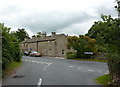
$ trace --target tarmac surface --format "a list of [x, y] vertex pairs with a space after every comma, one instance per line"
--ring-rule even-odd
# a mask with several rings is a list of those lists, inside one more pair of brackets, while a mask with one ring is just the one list
[[36, 87], [40, 87], [46, 85], [81, 85], [99, 85], [95, 82], [95, 78], [102, 75], [110, 73], [108, 71], [107, 63], [97, 62], [87, 61], [73, 60], [57, 57], [35, 57], [23, 56], [22, 59], [23, 62], [21, 66], [13, 73], [6, 78], [3, 79], [3, 85], [7, 85], [9, 87], [13, 87], [9, 85], [29, 85], [28, 87], [31, 85], [32, 86]]

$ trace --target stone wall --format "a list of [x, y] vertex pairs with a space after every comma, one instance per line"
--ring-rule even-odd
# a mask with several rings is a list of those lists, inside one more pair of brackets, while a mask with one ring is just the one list
[[55, 41], [44, 41], [42, 42], [38, 42], [38, 52], [41, 52], [43, 54], [41, 55], [50, 56], [55, 56]]
[[56, 37], [56, 56], [63, 57], [61, 56], [65, 56], [66, 52], [68, 51], [67, 46], [67, 36], [66, 36], [63, 34], [59, 35], [54, 37]]
[[102, 60], [108, 60], [107, 54], [106, 53], [98, 52], [97, 54], [93, 55], [94, 60], [95, 59]]

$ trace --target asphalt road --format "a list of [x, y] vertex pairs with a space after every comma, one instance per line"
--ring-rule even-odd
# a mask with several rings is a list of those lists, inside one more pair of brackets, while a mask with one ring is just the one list
[[48, 57], [35, 57], [23, 56], [22, 60], [23, 62], [23, 64], [12, 74], [6, 78], [3, 79], [3, 85], [34, 85], [38, 86], [43, 85], [98, 85], [95, 81], [94, 79], [97, 77], [108, 73], [108, 68], [106, 63], [97, 62], [87, 61], [71, 60], [69, 59]]

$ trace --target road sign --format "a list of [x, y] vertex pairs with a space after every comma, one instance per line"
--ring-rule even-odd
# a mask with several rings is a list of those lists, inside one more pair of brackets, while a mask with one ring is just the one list
[[92, 56], [93, 52], [84, 52], [84, 54], [91, 54]]
[[88, 54], [91, 55], [91, 60], [92, 58], [93, 52], [84, 52], [84, 54]]

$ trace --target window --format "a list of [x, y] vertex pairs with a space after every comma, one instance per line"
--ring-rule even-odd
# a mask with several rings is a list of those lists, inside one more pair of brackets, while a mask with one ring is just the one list
[[64, 50], [62, 50], [62, 54], [64, 54]]

